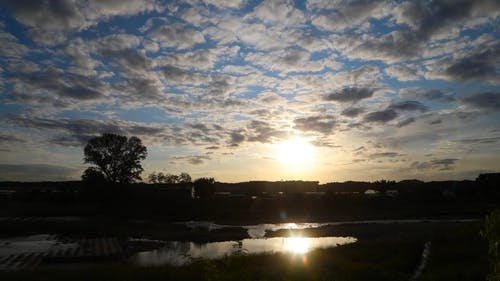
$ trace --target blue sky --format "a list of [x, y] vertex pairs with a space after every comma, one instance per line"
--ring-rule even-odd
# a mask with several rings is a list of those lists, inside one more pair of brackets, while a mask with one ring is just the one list
[[78, 179], [84, 169], [82, 150], [88, 138], [107, 132], [138, 136], [148, 146], [149, 156], [144, 162], [145, 176], [152, 171], [171, 173], [188, 172], [195, 177], [212, 176], [221, 181], [298, 179], [328, 181], [420, 178], [426, 180], [475, 178], [478, 173], [500, 171], [500, 4], [496, 1], [366, 1], [328, 1], [324, 0], [294, 1], [199, 0], [181, 1], [5, 1], [0, 1], [0, 180], [49, 180]]

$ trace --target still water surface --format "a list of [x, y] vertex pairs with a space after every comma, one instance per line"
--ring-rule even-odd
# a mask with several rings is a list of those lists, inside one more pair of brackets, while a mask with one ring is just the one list
[[246, 239], [238, 241], [231, 241], [204, 243], [200, 244], [191, 242], [177, 242], [167, 241], [162, 248], [150, 251], [140, 252], [131, 257], [130, 261], [135, 265], [144, 266], [154, 266], [167, 264], [172, 265], [181, 265], [189, 263], [194, 259], [215, 259], [233, 255], [244, 254], [283, 253], [288, 253], [292, 255], [303, 254], [315, 249], [325, 248], [329, 248], [356, 242], [358, 240], [353, 237], [318, 237], [314, 238], [298, 237], [276, 237], [274, 238], [268, 238]]

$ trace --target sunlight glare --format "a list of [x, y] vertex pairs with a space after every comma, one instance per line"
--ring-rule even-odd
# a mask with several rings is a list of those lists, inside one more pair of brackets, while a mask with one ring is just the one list
[[287, 239], [285, 243], [285, 249], [288, 251], [299, 254], [303, 254], [307, 252], [308, 252], [310, 245], [309, 246], [310, 242], [309, 239], [301, 237], [291, 237]]
[[277, 144], [275, 149], [276, 157], [279, 161], [285, 164], [296, 165], [305, 166], [303, 165], [311, 164], [314, 158], [314, 147], [310, 144], [308, 139], [296, 137], [282, 142]]

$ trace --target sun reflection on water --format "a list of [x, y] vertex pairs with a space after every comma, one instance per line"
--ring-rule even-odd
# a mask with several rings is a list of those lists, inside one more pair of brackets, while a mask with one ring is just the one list
[[289, 237], [253, 238], [236, 241], [229, 241], [202, 243], [170, 241], [165, 241], [164, 247], [157, 249], [138, 253], [131, 258], [132, 262], [137, 265], [146, 266], [167, 264], [176, 265], [182, 265], [190, 263], [194, 259], [215, 259], [222, 258], [226, 256], [246, 254], [251, 255], [255, 254], [274, 253], [278, 253], [282, 252], [287, 253], [295, 259], [300, 259], [305, 266], [310, 262], [307, 257], [308, 253], [316, 249], [320, 249], [329, 248], [356, 242], [358, 240], [353, 237], [314, 237], [293, 236]]
[[285, 249], [290, 252], [299, 254], [303, 254], [308, 252], [310, 247], [310, 241], [308, 238], [298, 237], [291, 237], [286, 239], [285, 244]]

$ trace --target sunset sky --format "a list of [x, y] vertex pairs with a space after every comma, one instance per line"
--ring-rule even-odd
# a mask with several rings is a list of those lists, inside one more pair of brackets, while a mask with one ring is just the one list
[[195, 0], [162, 2], [127, 0], [105, 1], [40, 1], [0, 0], [0, 180], [59, 180], [78, 179], [87, 165], [83, 163], [83, 147], [89, 138], [107, 132], [140, 137], [149, 150], [144, 164], [143, 179], [152, 171], [177, 174], [184, 171], [195, 177], [210, 176], [219, 181], [276, 180], [306, 180], [333, 181], [419, 178], [423, 180], [474, 179], [480, 172], [500, 172], [500, 0], [376, 1], [366, 0], [346, 1], [324, 0], [295, 1]]

